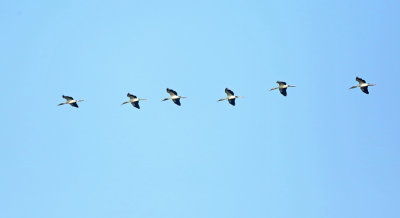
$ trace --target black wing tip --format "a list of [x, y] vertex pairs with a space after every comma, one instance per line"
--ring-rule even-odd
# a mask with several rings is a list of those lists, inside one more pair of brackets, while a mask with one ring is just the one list
[[135, 108], [140, 109], [139, 103], [137, 101], [131, 104], [135, 107]]
[[180, 99], [173, 99], [173, 101], [176, 105], [181, 106], [181, 104]]
[[362, 87], [361, 90], [363, 92], [366, 94], [369, 94], [368, 86], [364, 87]]
[[231, 89], [227, 88], [226, 87], [225, 92], [230, 94], [233, 95], [234, 95], [234, 93]]
[[284, 89], [280, 89], [280, 93], [284, 96], [285, 96], [286, 98], [287, 94], [286, 88]]

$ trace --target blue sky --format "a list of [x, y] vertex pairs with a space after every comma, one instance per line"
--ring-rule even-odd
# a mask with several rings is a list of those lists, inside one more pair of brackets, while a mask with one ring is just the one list
[[[399, 1], [210, 1], [152, 1], [0, 1], [1, 50], [0, 54], [2, 78], [0, 88], [3, 104], [1, 108], [0, 185], [0, 216], [9, 218], [132, 217], [167, 218], [241, 217], [310, 218], [398, 217], [400, 196], [398, 114], [399, 103], [394, 82], [399, 80], [400, 31], [398, 23], [400, 5]], [[356, 75], [378, 85], [370, 88], [370, 95], [348, 88], [356, 84]], [[179, 108], [171, 102], [160, 102], [169, 95], [164, 91], [168, 87], [187, 97]], [[141, 103], [141, 109], [137, 110], [129, 105], [120, 106], [128, 92], [149, 100]], [[215, 100], [225, 97], [226, 86], [245, 98], [237, 100], [237, 107]], [[57, 107], [63, 94], [84, 100], [79, 109], [68, 106]], [[288, 97], [282, 97], [278, 91], [269, 92], [278, 79], [298, 87], [288, 89]]]

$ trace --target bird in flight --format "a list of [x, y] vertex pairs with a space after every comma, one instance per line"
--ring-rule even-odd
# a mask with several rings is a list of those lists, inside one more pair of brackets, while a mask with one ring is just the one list
[[129, 93], [128, 92], [127, 97], [131, 98], [129, 100], [129, 101], [124, 102], [120, 105], [128, 104], [126, 103], [131, 103], [132, 105], [138, 109], [140, 109], [139, 102], [140, 101], [145, 100], [149, 100], [147, 99], [140, 99], [136, 97], [138, 96], [133, 95]]
[[170, 99], [176, 104], [179, 106], [181, 106], [180, 99], [187, 98], [187, 97], [178, 96], [177, 92], [171, 89], [167, 88], [166, 90], [170, 95], [170, 97], [168, 98], [163, 99], [162, 101], [170, 100]]
[[225, 92], [227, 95], [227, 97], [222, 99], [219, 99], [218, 102], [221, 101], [228, 100], [229, 103], [233, 106], [235, 106], [235, 99], [238, 98], [245, 98], [242, 96], [235, 96], [233, 91], [227, 88], [226, 87]]
[[369, 86], [374, 86], [377, 84], [370, 84], [366, 83], [366, 81], [359, 77], [356, 77], [356, 81], [360, 83], [356, 86], [353, 86], [348, 89], [353, 89], [359, 87], [360, 87], [360, 88], [365, 94], [369, 94], [368, 87]]
[[66, 102], [58, 104], [58, 106], [66, 104], [70, 104], [72, 106], [77, 108], [79, 107], [77, 103], [77, 102], [81, 102], [85, 100], [75, 100], [71, 97], [62, 95], [63, 98], [66, 99]]
[[279, 89], [280, 93], [284, 96], [287, 96], [287, 88], [290, 87], [295, 87], [297, 86], [287, 85], [286, 82], [279, 81], [275, 82], [279, 84], [279, 86], [274, 88], [270, 89], [270, 91], [277, 89]]

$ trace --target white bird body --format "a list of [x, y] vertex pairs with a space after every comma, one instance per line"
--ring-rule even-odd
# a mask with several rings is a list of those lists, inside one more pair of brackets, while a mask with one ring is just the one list
[[288, 85], [283, 85], [278, 87], [282, 89], [283, 88], [288, 88], [290, 86]]

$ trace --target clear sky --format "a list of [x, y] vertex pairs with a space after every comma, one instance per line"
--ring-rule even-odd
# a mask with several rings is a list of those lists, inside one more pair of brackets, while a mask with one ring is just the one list
[[[398, 218], [400, 205], [399, 91], [394, 82], [400, 80], [400, 12], [400, 2], [392, 0], [334, 1], [281, 1], [234, 0], [168, 1], [149, 0], [143, 1], [0, 1], [0, 72], [1, 121], [0, 172], [0, 218], [97, 218], [120, 217], [157, 218], [266, 218], [306, 218]], [[129, 105], [120, 106], [128, 92], [150, 100], [142, 102], [140, 111]], [[172, 88], [185, 97], [181, 107], [160, 100], [169, 96], [165, 88]], [[376, 85], [367, 96], [358, 89], [348, 90], [350, 86], [357, 85], [356, 75]], [[215, 100], [225, 97], [225, 87], [246, 98], [237, 100], [236, 107]], [[62, 94], [85, 100], [77, 109], [67, 105], [58, 107]], [[279, 79], [297, 87], [288, 89], [288, 97], [283, 97], [277, 90], [269, 92]]]

